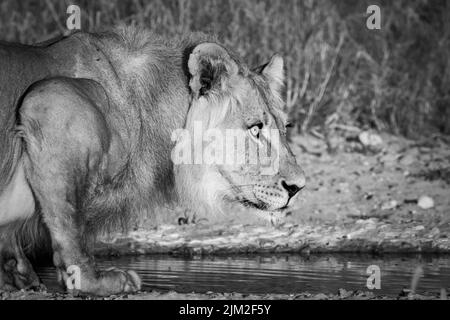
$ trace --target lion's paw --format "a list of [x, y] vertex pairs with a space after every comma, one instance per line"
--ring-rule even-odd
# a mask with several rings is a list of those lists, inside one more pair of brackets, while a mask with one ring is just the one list
[[7, 291], [12, 291], [24, 289], [29, 290], [41, 291], [45, 291], [46, 287], [42, 284], [39, 278], [32, 268], [28, 263], [18, 264], [15, 259], [11, 259], [5, 263], [2, 267], [0, 278], [0, 290]]
[[114, 268], [111, 268], [106, 270], [97, 272], [95, 279], [82, 279], [81, 284], [81, 288], [77, 288], [68, 291], [74, 294], [78, 293], [81, 294], [90, 294], [100, 296], [106, 296], [131, 293], [134, 293], [140, 290], [142, 283], [140, 278], [137, 273], [131, 270], [126, 270], [126, 271]]

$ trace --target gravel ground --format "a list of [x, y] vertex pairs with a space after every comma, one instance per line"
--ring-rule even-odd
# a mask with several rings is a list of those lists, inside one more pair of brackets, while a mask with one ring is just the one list
[[87, 297], [76, 297], [71, 295], [65, 294], [41, 292], [23, 291], [11, 293], [0, 293], [0, 300], [448, 300], [450, 297], [447, 293], [435, 294], [413, 294], [406, 292], [400, 292], [398, 296], [390, 296], [376, 295], [372, 292], [354, 291], [352, 292], [341, 289], [335, 294], [311, 294], [306, 292], [293, 295], [270, 294], [262, 295], [245, 295], [237, 293], [182, 294], [174, 292], [165, 293], [151, 292], [144, 292], [132, 295], [113, 296], [105, 298]]

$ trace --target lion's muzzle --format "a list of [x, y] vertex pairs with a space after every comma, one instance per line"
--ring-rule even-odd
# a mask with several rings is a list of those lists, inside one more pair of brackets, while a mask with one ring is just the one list
[[300, 191], [306, 186], [304, 174], [290, 180], [284, 179], [280, 179], [274, 183], [268, 184], [259, 183], [254, 186], [253, 191], [256, 199], [261, 202], [264, 203], [267, 210], [278, 210], [286, 208], [291, 205], [294, 197], [298, 195]]

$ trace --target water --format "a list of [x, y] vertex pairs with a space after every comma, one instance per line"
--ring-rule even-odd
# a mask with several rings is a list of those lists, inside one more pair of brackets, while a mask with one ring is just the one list
[[[399, 256], [386, 255], [377, 257], [356, 255], [315, 255], [307, 257], [296, 255], [260, 255], [254, 256], [214, 257], [210, 258], [193, 258], [162, 256], [146, 256], [96, 260], [99, 266], [105, 268], [113, 266], [137, 271], [143, 280], [143, 290], [169, 291], [173, 290], [181, 293], [236, 292], [247, 294], [259, 294], [270, 293], [287, 294], [304, 292], [317, 293], [337, 293], [339, 288], [368, 291], [366, 285], [368, 276], [365, 272], [370, 265], [378, 265], [381, 270], [381, 290], [376, 290], [375, 294], [398, 295], [403, 288], [409, 289], [415, 269], [421, 265], [423, 269], [423, 274], [416, 292], [439, 292], [441, 288], [450, 289], [450, 256], [419, 256], [415, 255]], [[43, 267], [37, 270], [44, 283], [51, 289], [60, 290], [55, 281], [55, 270], [50, 267]]]

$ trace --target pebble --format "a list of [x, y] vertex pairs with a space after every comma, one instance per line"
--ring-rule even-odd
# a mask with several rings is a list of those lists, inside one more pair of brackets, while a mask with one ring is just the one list
[[382, 204], [381, 209], [381, 210], [385, 211], [383, 210], [390, 210], [394, 209], [398, 207], [398, 202], [396, 200], [392, 200]]
[[418, 206], [422, 209], [427, 210], [433, 208], [435, 204], [434, 205], [434, 201], [431, 197], [425, 196], [423, 196], [419, 198], [418, 202]]
[[362, 144], [367, 147], [378, 147], [383, 144], [383, 140], [382, 139], [379, 135], [366, 131], [364, 132], [363, 132], [359, 135], [359, 139]]
[[341, 289], [338, 290], [338, 295], [339, 297], [344, 299], [347, 298], [352, 295], [352, 292], [348, 292], [347, 290], [341, 288]]
[[327, 300], [328, 298], [328, 296], [323, 293], [320, 293], [316, 295], [312, 298], [315, 300]]

